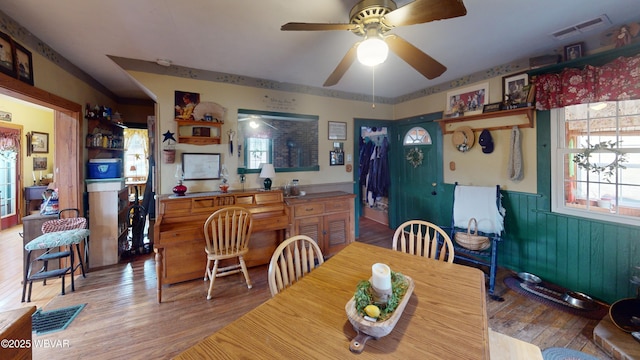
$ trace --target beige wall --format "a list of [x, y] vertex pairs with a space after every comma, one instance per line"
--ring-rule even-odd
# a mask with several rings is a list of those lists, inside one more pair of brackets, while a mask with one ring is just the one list
[[[11, 113], [13, 121], [9, 122], [0, 121], [0, 128], [5, 124], [22, 125], [21, 148], [21, 153], [22, 171], [23, 177], [20, 186], [23, 187], [33, 185], [33, 175], [39, 180], [41, 171], [43, 177], [49, 173], [53, 173], [54, 166], [53, 151], [53, 146], [55, 146], [54, 138], [53, 111], [49, 109], [33, 105], [0, 94], [0, 110]], [[27, 151], [27, 145], [25, 135], [32, 131], [42, 132], [49, 134], [49, 152], [45, 154], [41, 153], [34, 154], [30, 157], [26, 157]], [[47, 157], [47, 170], [33, 172], [33, 157]]]
[[[177, 132], [174, 120], [174, 91], [179, 90], [200, 93], [200, 101], [211, 101], [219, 103], [227, 109], [223, 135], [228, 131], [237, 129], [236, 113], [238, 108], [320, 115], [319, 135], [320, 172], [279, 173], [273, 184], [277, 187], [294, 178], [307, 185], [330, 183], [351, 182], [354, 174], [345, 172], [345, 167], [332, 167], [327, 164], [332, 141], [327, 140], [327, 121], [347, 121], [348, 137], [344, 147], [347, 155], [354, 155], [353, 132], [353, 118], [401, 119], [419, 115], [443, 111], [446, 101], [446, 91], [396, 105], [377, 105], [374, 110], [370, 103], [275, 91], [215, 82], [173, 77], [141, 72], [131, 72], [132, 76], [157, 97], [159, 110], [157, 142], [161, 149], [167, 147], [168, 142], [162, 143], [166, 131]], [[524, 180], [512, 182], [506, 172], [510, 154], [511, 130], [495, 130], [491, 132], [495, 146], [494, 153], [484, 154], [477, 142], [477, 138], [484, 127], [522, 122], [522, 116], [518, 118], [507, 118], [487, 119], [473, 124], [477, 144], [468, 152], [462, 153], [453, 148], [451, 134], [445, 135], [443, 157], [445, 182], [478, 185], [498, 185], [511, 191], [536, 192], [536, 158], [535, 129], [520, 129], [524, 169]], [[223, 136], [223, 144], [203, 146], [176, 144], [176, 164], [162, 164], [160, 155], [158, 163], [160, 174], [159, 194], [170, 194], [175, 182], [175, 169], [183, 152], [210, 152], [223, 154], [223, 161], [232, 175], [231, 190], [242, 188], [235, 171], [238, 166], [237, 156], [229, 157], [227, 139]], [[502, 97], [502, 77], [489, 79], [489, 102], [498, 102]], [[218, 181], [188, 181], [189, 192], [212, 191], [217, 190]], [[261, 188], [261, 182], [255, 174], [248, 174], [245, 188]], [[283, 99], [295, 99], [289, 107], [274, 108], [273, 103]], [[455, 170], [450, 170], [450, 162], [455, 163]]]
[[[333, 141], [328, 139], [328, 121], [347, 122], [347, 139], [344, 143], [345, 154], [354, 157], [353, 130], [353, 118], [389, 119], [393, 117], [393, 106], [378, 104], [374, 109], [370, 103], [336, 99], [304, 94], [290, 93], [222, 83], [166, 76], [140, 72], [131, 72], [132, 76], [156, 96], [158, 103], [158, 127], [156, 137], [160, 149], [167, 147], [162, 134], [168, 131], [176, 133], [176, 125], [174, 121], [174, 94], [176, 90], [200, 93], [200, 101], [213, 101], [226, 108], [226, 116], [223, 128], [223, 144], [202, 146], [183, 144], [176, 144], [176, 165], [163, 164], [159, 155], [157, 163], [160, 172], [158, 188], [158, 194], [171, 194], [171, 190], [176, 182], [174, 176], [176, 167], [182, 152], [197, 152], [220, 153], [231, 175], [231, 190], [242, 189], [237, 174], [238, 160], [236, 152], [231, 158], [228, 153], [228, 140], [224, 135], [229, 130], [237, 131], [237, 112], [239, 108], [246, 109], [315, 115], [319, 115], [319, 172], [304, 172], [278, 173], [274, 181], [274, 186], [278, 187], [295, 178], [305, 185], [347, 182], [352, 182], [353, 173], [346, 173], [346, 166], [329, 166], [329, 152], [332, 148]], [[218, 181], [189, 181], [185, 183], [190, 192], [213, 191], [218, 189]], [[262, 181], [254, 174], [247, 174], [245, 189], [262, 187]]]
[[[491, 119], [486, 119], [469, 124], [463, 122], [454, 125], [454, 129], [458, 126], [470, 126], [474, 129], [475, 139], [475, 144], [469, 151], [464, 153], [460, 152], [452, 145], [452, 134], [445, 134], [443, 141], [444, 182], [451, 184], [457, 182], [461, 184], [486, 186], [499, 185], [505, 190], [533, 193], [537, 193], [536, 148], [536, 130], [531, 128], [521, 128], [520, 133], [524, 170], [524, 178], [520, 181], [511, 181], [507, 173], [511, 143], [511, 130], [492, 130], [491, 134], [494, 144], [494, 151], [490, 154], [485, 154], [477, 143], [478, 138], [483, 128], [524, 122], [522, 116]], [[395, 120], [425, 114], [444, 111], [447, 92], [442, 92], [396, 105], [394, 109]], [[500, 102], [502, 97], [502, 76], [488, 79], [489, 87], [489, 103]], [[449, 165], [452, 161], [455, 165], [455, 171], [451, 170]], [[476, 84], [465, 84], [464, 87], [471, 86]]]

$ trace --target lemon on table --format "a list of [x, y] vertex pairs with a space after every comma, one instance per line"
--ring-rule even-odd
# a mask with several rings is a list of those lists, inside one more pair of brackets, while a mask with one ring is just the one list
[[380, 310], [376, 305], [370, 304], [371, 305], [367, 305], [364, 310], [366, 314], [370, 317], [374, 318], [378, 318], [380, 315]]

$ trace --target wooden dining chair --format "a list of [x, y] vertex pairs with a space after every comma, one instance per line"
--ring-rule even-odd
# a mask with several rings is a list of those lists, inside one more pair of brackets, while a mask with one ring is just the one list
[[453, 263], [455, 253], [453, 244], [448, 234], [440, 227], [432, 223], [422, 220], [409, 220], [400, 225], [396, 230], [393, 237], [392, 249], [415, 255], [421, 256], [437, 260]]
[[[248, 289], [252, 288], [246, 265], [243, 257], [249, 250], [249, 242], [252, 230], [253, 219], [251, 214], [247, 209], [237, 206], [229, 206], [220, 209], [211, 214], [205, 222], [204, 227], [204, 232], [206, 243], [205, 250], [207, 257], [207, 262], [204, 280], [210, 279], [210, 283], [207, 295], [207, 300], [211, 299], [215, 278], [242, 272], [244, 275]], [[219, 268], [219, 261], [233, 258], [237, 258], [239, 263]]]
[[322, 252], [316, 241], [305, 235], [296, 235], [285, 240], [277, 247], [271, 258], [268, 270], [268, 281], [272, 297], [299, 280], [318, 266], [323, 264], [324, 260]]

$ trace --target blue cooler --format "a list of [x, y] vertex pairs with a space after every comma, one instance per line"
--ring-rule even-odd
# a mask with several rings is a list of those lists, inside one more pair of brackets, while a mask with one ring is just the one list
[[122, 165], [122, 159], [90, 159], [88, 166], [88, 179], [93, 179], [120, 178]]

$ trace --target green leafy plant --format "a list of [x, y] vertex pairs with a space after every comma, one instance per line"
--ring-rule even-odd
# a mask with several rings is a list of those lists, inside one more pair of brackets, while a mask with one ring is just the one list
[[[585, 169], [586, 171], [598, 174], [602, 174], [604, 178], [607, 182], [611, 183], [610, 179], [615, 173], [616, 169], [627, 169], [622, 163], [627, 162], [626, 155], [627, 154], [617, 149], [618, 142], [608, 141], [604, 141], [593, 145], [587, 142], [587, 147], [581, 153], [577, 153], [574, 157], [573, 160], [579, 168]], [[604, 151], [615, 153], [615, 158], [613, 162], [605, 165], [601, 165], [590, 161], [591, 154], [595, 152], [601, 152]]]
[[[403, 274], [391, 271], [392, 293], [386, 305], [380, 307], [381, 312], [380, 313], [379, 320], [384, 320], [388, 318], [399, 305], [408, 288], [408, 284]], [[364, 316], [365, 314], [364, 308], [368, 305], [373, 304], [373, 290], [370, 282], [366, 280], [363, 280], [358, 283], [354, 297], [356, 310], [360, 315]]]

